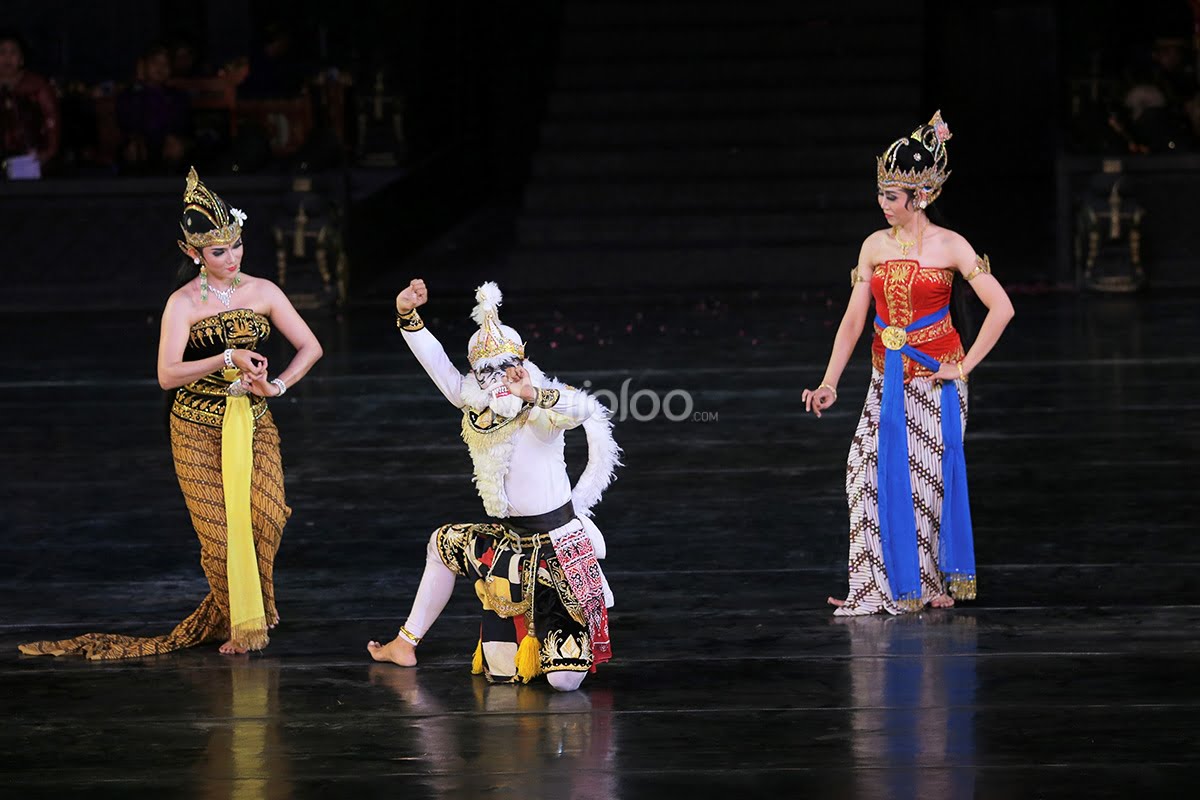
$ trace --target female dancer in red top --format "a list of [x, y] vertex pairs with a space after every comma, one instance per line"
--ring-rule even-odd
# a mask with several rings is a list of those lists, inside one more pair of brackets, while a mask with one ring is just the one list
[[[837, 385], [875, 300], [872, 378], [848, 459], [846, 484], [850, 514], [849, 591], [844, 600], [828, 598], [837, 615], [898, 614], [928, 605], [950, 607], [956, 599], [974, 599], [976, 590], [974, 555], [962, 445], [967, 413], [967, 377], [994, 346], [1013, 315], [1011, 301], [991, 272], [987, 257], [979, 257], [963, 236], [929, 221], [927, 212], [949, 174], [946, 147], [951, 133], [938, 112], [927, 124], [892, 143], [877, 161], [878, 202], [890, 227], [867, 236], [850, 277], [852, 290], [821, 385], [803, 392], [806, 409], [819, 416], [837, 401]], [[958, 279], [966, 280], [989, 311], [973, 344], [966, 351], [948, 313], [952, 287]]]

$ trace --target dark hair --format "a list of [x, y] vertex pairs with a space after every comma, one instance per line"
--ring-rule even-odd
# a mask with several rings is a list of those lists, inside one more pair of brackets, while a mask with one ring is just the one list
[[171, 55], [171, 51], [167, 44], [160, 42], [154, 42], [147, 46], [140, 55], [140, 58], [147, 59], [160, 54], [166, 56], [169, 60]]
[[[962, 341], [964, 350], [968, 349], [973, 341], [976, 333], [973, 316], [968, 301], [966, 282], [960, 273], [955, 270], [952, 286], [950, 305], [951, 320]], [[948, 228], [945, 216], [935, 203], [930, 203], [924, 210], [930, 222], [943, 228]], [[914, 207], [914, 191], [907, 189], [902, 189], [906, 196], [906, 208]]]
[[16, 44], [21, 53], [23, 60], [28, 60], [28, 55], [29, 51], [27, 43], [23, 36], [17, 29], [3, 26], [0, 30], [0, 42], [10, 41]]
[[171, 293], [173, 293], [184, 286], [199, 275], [199, 265], [195, 264], [191, 257], [184, 255], [177, 270]]

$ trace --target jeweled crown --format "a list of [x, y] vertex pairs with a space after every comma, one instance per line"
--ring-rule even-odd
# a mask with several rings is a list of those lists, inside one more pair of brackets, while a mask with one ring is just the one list
[[[877, 157], [877, 183], [882, 188], [895, 187], [916, 191], [924, 191], [927, 195], [927, 202], [932, 203], [940, 193], [943, 185], [951, 173], [948, 167], [948, 156], [945, 144], [951, 137], [949, 128], [942, 118], [939, 109], [927, 124], [919, 127], [910, 134], [893, 142], [881, 156]], [[901, 155], [909, 155], [914, 164], [905, 169], [897, 162]]]
[[240, 236], [246, 215], [238, 209], [229, 207], [225, 201], [201, 182], [193, 166], [187, 176], [183, 198], [184, 208], [180, 225], [184, 240], [178, 244], [185, 253], [189, 245], [199, 251], [203, 247], [233, 244]]
[[476, 296], [477, 304], [472, 311], [471, 318], [479, 325], [479, 329], [470, 340], [468, 348], [468, 359], [473, 369], [481, 362], [499, 357], [512, 356], [524, 360], [525, 348], [516, 332], [500, 323], [498, 309], [502, 301], [502, 295], [497, 285], [493, 282], [486, 282], [477, 289]]

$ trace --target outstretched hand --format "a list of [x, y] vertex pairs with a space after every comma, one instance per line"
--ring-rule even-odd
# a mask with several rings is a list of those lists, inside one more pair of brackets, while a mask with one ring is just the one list
[[805, 389], [802, 394], [802, 398], [805, 404], [806, 411], [810, 411], [820, 418], [823, 411], [829, 408], [835, 403], [837, 398], [836, 392], [826, 386], [822, 386], [815, 390]]
[[428, 302], [428, 292], [425, 282], [421, 279], [413, 279], [408, 286], [397, 295], [396, 306], [398, 313], [406, 314]]

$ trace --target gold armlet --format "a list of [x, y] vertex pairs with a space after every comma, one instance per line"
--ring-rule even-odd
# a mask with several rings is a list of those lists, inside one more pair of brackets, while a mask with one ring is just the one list
[[556, 389], [538, 389], [535, 403], [539, 408], [548, 409], [556, 405], [560, 398], [560, 392]]
[[860, 269], [857, 265], [851, 270], [850, 277], [850, 284], [852, 288], [859, 282], [865, 282], [869, 280], [861, 275]]
[[403, 331], [413, 332], [421, 330], [425, 327], [422, 320], [415, 308], [404, 314], [397, 312], [396, 322], [397, 328]]
[[991, 274], [992, 272], [988, 256], [985, 255], [981, 256], [977, 256], [975, 269], [966, 276], [965, 280], [969, 282], [980, 274]]

